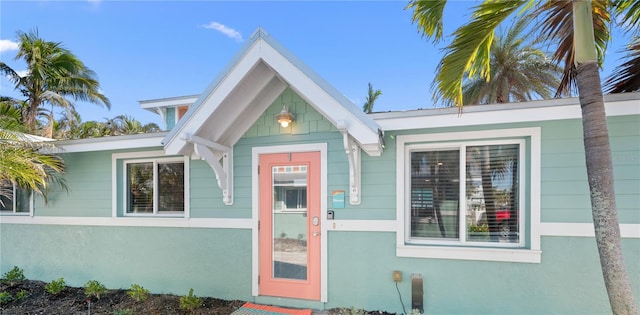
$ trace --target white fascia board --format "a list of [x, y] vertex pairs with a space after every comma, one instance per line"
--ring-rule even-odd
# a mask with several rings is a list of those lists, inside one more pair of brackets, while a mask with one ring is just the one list
[[[582, 115], [580, 106], [576, 98], [566, 99], [520, 103], [465, 106], [462, 113], [458, 113], [458, 108], [441, 108], [400, 112], [393, 112], [372, 114], [373, 118], [382, 126], [383, 130], [402, 130], [447, 127], [527, 122], [546, 121], [566, 119], [580, 119]], [[640, 115], [640, 94], [634, 93], [638, 99], [612, 100], [605, 102], [605, 109], [607, 116]]]
[[198, 95], [191, 96], [185, 96], [168, 98], [149, 100], [138, 101], [142, 109], [152, 109], [166, 107], [170, 107], [184, 105], [190, 105], [194, 103], [198, 100]]
[[[338, 102], [335, 98], [323, 89], [305, 73], [293, 64], [280, 53], [270, 45], [262, 45], [262, 55], [263, 59], [271, 68], [276, 70], [279, 76], [289, 83], [291, 89], [301, 96], [333, 124], [337, 126], [340, 121], [345, 125], [349, 133], [358, 143], [363, 145], [378, 144], [380, 140], [378, 134], [378, 130], [373, 128], [362, 121], [342, 104]], [[371, 152], [366, 152], [371, 155]]]
[[136, 149], [158, 147], [162, 146], [161, 142], [166, 132], [164, 133], [159, 133], [149, 136], [150, 134], [131, 136], [119, 136], [96, 138], [92, 138], [91, 141], [85, 141], [89, 139], [61, 141], [55, 143], [56, 148], [55, 153], [68, 153], [81, 152], [102, 151], [128, 149]]
[[222, 103], [225, 99], [258, 62], [260, 58], [260, 49], [256, 48], [255, 44], [249, 49], [245, 55], [225, 77], [203, 98], [196, 108], [192, 108], [193, 112], [184, 120], [184, 124], [180, 124], [174, 128], [175, 132], [173, 131], [166, 137], [165, 150], [168, 154], [177, 154], [181, 153], [187, 143], [176, 134], [182, 134], [186, 133], [197, 134], [198, 129], [205, 124], [207, 120]]

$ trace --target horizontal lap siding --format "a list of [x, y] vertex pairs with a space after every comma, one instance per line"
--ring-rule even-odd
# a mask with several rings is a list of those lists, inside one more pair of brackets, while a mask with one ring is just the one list
[[112, 187], [111, 182], [112, 173], [111, 166], [111, 154], [106, 152], [89, 152], [85, 153], [62, 154], [66, 168], [64, 179], [68, 187], [68, 191], [61, 190], [57, 185], [52, 185], [51, 190], [48, 194], [48, 200], [46, 204], [40, 196], [36, 197], [34, 205], [34, 215], [39, 216], [100, 217], [111, 216]]
[[[592, 222], [590, 198], [584, 153], [584, 144], [582, 136], [582, 123], [579, 119], [542, 122], [541, 217], [542, 222], [569, 222], [588, 223]], [[640, 157], [640, 116], [623, 116], [609, 117], [608, 122], [612, 153], [617, 205], [620, 223], [640, 224]]]

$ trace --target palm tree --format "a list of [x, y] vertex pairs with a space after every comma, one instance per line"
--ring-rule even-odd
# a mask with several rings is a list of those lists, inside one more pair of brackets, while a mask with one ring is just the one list
[[14, 105], [21, 102], [9, 97], [0, 97], [0, 129], [5, 129], [22, 132], [26, 132], [26, 129], [22, 123], [22, 114], [19, 108]]
[[[53, 147], [52, 146], [34, 141], [31, 136], [15, 131], [0, 128], [0, 187], [10, 187], [15, 186], [28, 189], [35, 193], [42, 195], [46, 201], [48, 187], [50, 183], [55, 183], [66, 190], [66, 185], [64, 180], [61, 176], [64, 172], [64, 162], [57, 156], [42, 153], [41, 150]], [[13, 198], [12, 190], [1, 189], [0, 196], [10, 199]]]
[[463, 105], [530, 101], [537, 98], [548, 99], [553, 96], [553, 91], [559, 86], [562, 69], [549, 59], [543, 51], [537, 48], [527, 39], [531, 34], [522, 34], [530, 20], [526, 18], [518, 19], [503, 36], [497, 36], [491, 46], [490, 72], [487, 77], [478, 77], [466, 79], [463, 88]]
[[366, 97], [366, 101], [363, 106], [363, 111], [368, 114], [373, 112], [373, 110], [374, 104], [377, 98], [382, 94], [381, 90], [374, 90], [371, 83], [368, 83], [368, 96]]
[[27, 65], [27, 74], [23, 77], [16, 71], [4, 63], [0, 61], [0, 73], [8, 77], [15, 85], [15, 89], [20, 91], [24, 98], [27, 105], [23, 118], [24, 123], [31, 133], [36, 133], [38, 126], [37, 116], [40, 109], [46, 104], [52, 106], [64, 108], [69, 115], [75, 108], [73, 101], [83, 101], [103, 105], [110, 109], [110, 100], [100, 92], [100, 87], [93, 71], [88, 68], [70, 51], [62, 47], [61, 43], [45, 41], [39, 37], [36, 30], [29, 33], [18, 32], [19, 49], [15, 59], [24, 59]]
[[148, 123], [143, 125], [141, 122], [130, 116], [126, 115], [119, 115], [108, 121], [110, 124], [114, 124], [115, 128], [114, 135], [127, 135], [134, 134], [156, 132], [161, 130], [158, 125], [154, 123]]
[[127, 115], [119, 115], [109, 119], [106, 117], [104, 122], [98, 121], [83, 121], [77, 112], [72, 112], [73, 118], [71, 119], [64, 117], [59, 120], [53, 122], [53, 134], [56, 139], [79, 139], [101, 137], [108, 136], [129, 135], [134, 134], [156, 132], [161, 130], [157, 124], [153, 123], [144, 124], [132, 117]]
[[[556, 94], [560, 95], [577, 87], [582, 110], [583, 132], [587, 172], [591, 195], [592, 213], [596, 238], [604, 280], [613, 314], [637, 314], [638, 310], [623, 259], [617, 211], [615, 201], [612, 160], [604, 107], [603, 93], [599, 73], [599, 63], [603, 60], [606, 44], [610, 39], [611, 15], [619, 17], [623, 25], [636, 32], [640, 26], [640, 6], [635, 0], [604, 0], [546, 1], [534, 2], [526, 0], [512, 1], [498, 1], [486, 0], [475, 7], [470, 22], [458, 28], [453, 34], [454, 39], [445, 49], [445, 55], [436, 69], [434, 100], [446, 99], [456, 106], [463, 106], [462, 87], [463, 75], [490, 77], [490, 57], [496, 27], [518, 11], [539, 17], [541, 39], [556, 45], [554, 60], [564, 62], [564, 75]], [[443, 14], [446, 1], [410, 0], [407, 8], [413, 10], [413, 22], [417, 24], [423, 35], [438, 41], [443, 36]]]

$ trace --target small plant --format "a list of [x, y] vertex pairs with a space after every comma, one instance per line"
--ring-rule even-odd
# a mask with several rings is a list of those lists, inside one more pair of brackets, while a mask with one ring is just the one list
[[487, 224], [483, 224], [481, 225], [470, 225], [468, 228], [469, 232], [489, 232], [489, 228]]
[[19, 301], [27, 297], [28, 295], [28, 291], [23, 289], [16, 294], [16, 300]]
[[12, 297], [10, 293], [6, 292], [0, 292], [0, 305], [3, 304], [9, 303], [12, 299]]
[[148, 298], [149, 292], [148, 290], [141, 286], [137, 284], [132, 284], [131, 288], [127, 291], [127, 295], [129, 296], [137, 302], [144, 301]]
[[343, 308], [340, 313], [343, 315], [366, 315], [367, 313], [364, 309], [360, 309], [353, 307], [349, 308]]
[[49, 293], [55, 295], [59, 293], [65, 288], [66, 284], [63, 278], [59, 278], [58, 280], [54, 280], [50, 282], [51, 283], [45, 285], [45, 291]]
[[93, 296], [97, 298], [98, 299], [100, 299], [100, 295], [106, 292], [107, 288], [102, 284], [98, 281], [94, 280], [91, 280], [86, 283], [85, 283], [84, 287], [85, 295], [89, 297]]
[[5, 273], [2, 278], [2, 282], [7, 284], [10, 286], [12, 286], [24, 280], [25, 280], [24, 271], [16, 266], [14, 266], [11, 270]]
[[182, 296], [180, 298], [180, 307], [181, 309], [185, 309], [191, 312], [192, 312], [203, 304], [202, 300], [198, 297], [193, 294], [193, 288], [191, 288], [188, 295]]
[[127, 309], [123, 309], [121, 310], [115, 310], [113, 313], [113, 315], [130, 315], [134, 313], [131, 310]]

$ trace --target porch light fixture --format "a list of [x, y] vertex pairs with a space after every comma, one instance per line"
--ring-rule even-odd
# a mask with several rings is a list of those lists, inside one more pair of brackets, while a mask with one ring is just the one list
[[282, 111], [277, 115], [276, 116], [277, 121], [281, 126], [283, 128], [287, 128], [289, 125], [293, 120], [294, 116], [288, 110], [286, 106], [287, 105], [284, 105]]

